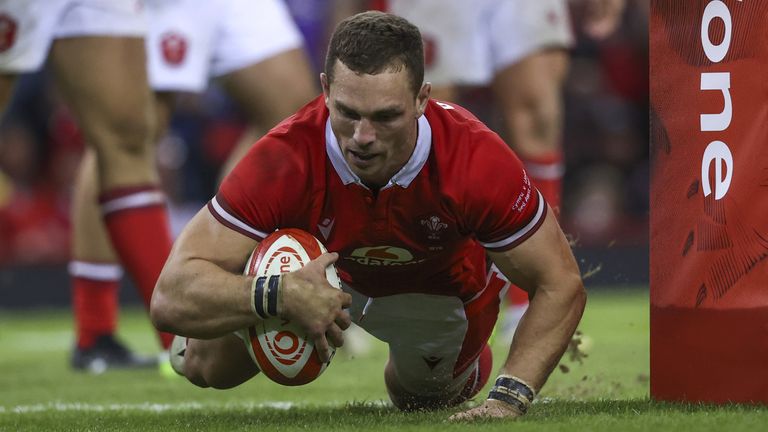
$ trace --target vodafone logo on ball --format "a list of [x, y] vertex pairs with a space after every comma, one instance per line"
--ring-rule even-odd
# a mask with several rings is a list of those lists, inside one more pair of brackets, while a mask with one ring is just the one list
[[307, 341], [303, 339], [299, 339], [296, 334], [290, 331], [280, 331], [278, 332], [271, 332], [263, 335], [263, 341], [270, 351], [275, 360], [286, 366], [292, 366], [300, 360], [302, 361], [297, 372], [300, 368], [307, 360], [307, 358], [302, 358], [305, 352], [312, 353], [306, 349], [307, 345]]
[[[289, 272], [302, 267], [306, 264], [299, 253], [293, 248], [289, 246], [283, 246], [276, 251], [275, 254], [270, 257], [266, 264], [265, 271], [269, 274], [284, 273]], [[279, 266], [278, 272], [274, 272], [273, 266]]]
[[160, 43], [161, 43], [161, 51], [165, 62], [173, 66], [177, 66], [183, 63], [186, 57], [188, 45], [187, 40], [183, 35], [175, 32], [168, 32], [162, 35]]

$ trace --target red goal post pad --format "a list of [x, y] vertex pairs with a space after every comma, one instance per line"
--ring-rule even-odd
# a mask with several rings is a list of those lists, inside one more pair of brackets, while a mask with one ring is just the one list
[[651, 152], [651, 396], [658, 400], [768, 403], [768, 25], [768, 2], [704, 0], [651, 0], [650, 32]]

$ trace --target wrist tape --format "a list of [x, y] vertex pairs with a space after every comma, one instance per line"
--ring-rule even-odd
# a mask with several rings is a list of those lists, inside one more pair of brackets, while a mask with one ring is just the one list
[[262, 319], [278, 316], [278, 300], [281, 283], [281, 275], [275, 275], [271, 276], [263, 276], [255, 278], [252, 283], [251, 298], [251, 307], [253, 312]]
[[535, 396], [535, 392], [531, 386], [521, 379], [514, 376], [504, 375], [500, 375], [496, 380], [495, 384], [489, 394], [488, 399], [498, 400], [510, 404], [520, 412], [520, 414], [525, 414], [533, 401]]

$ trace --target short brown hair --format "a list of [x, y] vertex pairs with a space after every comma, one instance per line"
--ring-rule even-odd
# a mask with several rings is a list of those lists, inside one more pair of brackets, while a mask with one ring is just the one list
[[418, 28], [403, 18], [394, 15], [376, 11], [368, 11], [351, 16], [340, 22], [336, 28], [331, 38], [325, 62], [325, 71], [330, 84], [333, 80], [333, 69], [337, 59], [354, 72], [374, 75], [386, 71], [398, 71], [404, 66], [410, 74], [411, 84], [414, 94], [418, 94], [424, 80], [424, 59], [422, 38]]

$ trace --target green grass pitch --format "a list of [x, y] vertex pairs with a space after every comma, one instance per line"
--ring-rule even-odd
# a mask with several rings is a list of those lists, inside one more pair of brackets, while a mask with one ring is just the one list
[[[73, 338], [71, 317], [68, 311], [0, 311], [0, 431], [116, 431], [129, 430], [152, 431], [308, 431], [432, 431], [469, 430], [466, 424], [446, 424], [445, 419], [457, 409], [426, 413], [401, 414], [388, 403], [382, 373], [387, 348], [376, 342], [368, 354], [353, 357], [341, 350], [328, 370], [316, 381], [304, 387], [283, 387], [258, 376], [235, 390], [198, 389], [181, 378], [168, 378], [155, 371], [111, 371], [98, 375], [71, 372], [67, 362]], [[714, 406], [667, 404], [649, 401], [649, 330], [647, 289], [592, 291], [580, 330], [590, 339], [589, 356], [581, 363], [564, 358], [563, 367], [555, 371], [528, 415], [512, 424], [502, 421], [485, 421], [473, 426], [471, 430], [560, 431], [623, 431], [642, 430], [749, 431], [762, 430], [768, 422], [768, 408], [749, 406]], [[148, 353], [156, 349], [148, 321], [141, 310], [126, 310], [121, 315], [121, 337], [136, 349]], [[493, 347], [496, 368], [507, 350], [497, 338]]]

